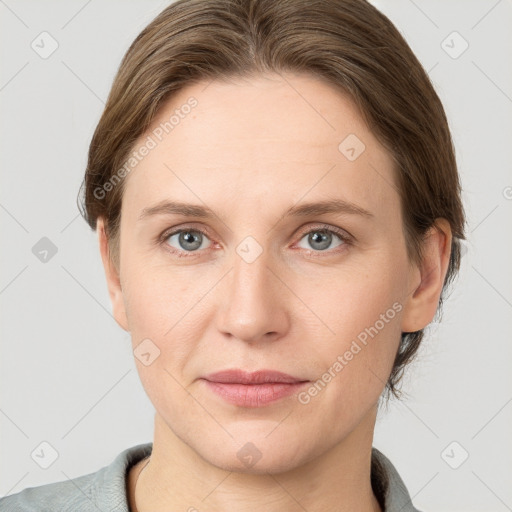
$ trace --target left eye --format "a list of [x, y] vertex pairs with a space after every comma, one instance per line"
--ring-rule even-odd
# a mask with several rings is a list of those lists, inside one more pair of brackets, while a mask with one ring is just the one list
[[[334, 239], [333, 237], [337, 238], [341, 241], [338, 244], [330, 248], [334, 248], [347, 242], [347, 238], [342, 235], [331, 230], [322, 228], [323, 229], [314, 229], [306, 233], [301, 239], [301, 241], [305, 239], [315, 251], [324, 251], [329, 248]], [[301, 247], [307, 249], [309, 247]]]

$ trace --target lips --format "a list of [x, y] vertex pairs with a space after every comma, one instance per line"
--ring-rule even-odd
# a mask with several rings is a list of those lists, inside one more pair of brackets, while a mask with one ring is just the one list
[[200, 379], [205, 383], [207, 388], [226, 402], [241, 407], [262, 407], [276, 402], [300, 391], [309, 381], [304, 379], [273, 370], [260, 370], [251, 373], [239, 368], [212, 373]]
[[249, 372], [239, 369], [232, 369], [213, 373], [208, 375], [203, 379], [213, 382], [231, 384], [244, 384], [248, 385], [255, 384], [280, 383], [294, 384], [307, 381], [307, 379], [298, 378], [282, 372], [271, 370], [261, 370], [253, 372]]
[[232, 369], [211, 374], [201, 379], [205, 383], [207, 388], [228, 403], [242, 407], [262, 407], [299, 392], [309, 381], [282, 372], [271, 370], [261, 370], [250, 373], [240, 369]]

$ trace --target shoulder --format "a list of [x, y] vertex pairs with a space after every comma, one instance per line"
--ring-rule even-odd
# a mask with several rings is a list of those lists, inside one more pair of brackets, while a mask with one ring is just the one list
[[15, 494], [0, 498], [0, 512], [88, 512], [92, 510], [104, 510], [110, 512], [128, 512], [126, 493], [126, 478], [127, 470], [134, 464], [151, 453], [152, 443], [146, 443], [126, 449], [117, 456], [110, 465], [104, 467], [95, 472], [68, 480], [27, 488]]
[[[402, 512], [422, 512], [414, 507], [412, 500], [404, 482], [392, 462], [381, 452], [376, 448], [372, 446], [372, 472], [383, 472], [383, 479], [378, 484], [381, 491], [384, 495], [385, 507], [384, 512], [393, 512], [399, 510]], [[372, 473], [372, 479], [375, 477]]]
[[94, 490], [97, 477], [103, 470], [86, 475], [69, 480], [56, 482], [35, 487], [30, 487], [19, 492], [0, 499], [0, 511], [5, 512], [59, 512], [75, 510], [80, 511], [85, 510], [84, 506], [90, 500], [94, 500]]

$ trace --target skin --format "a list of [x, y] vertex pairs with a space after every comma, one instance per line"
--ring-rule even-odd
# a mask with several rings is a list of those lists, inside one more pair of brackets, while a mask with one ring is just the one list
[[[131, 468], [128, 481], [130, 508], [139, 512], [196, 509], [200, 511], [381, 511], [370, 485], [371, 450], [379, 398], [391, 371], [401, 333], [422, 329], [434, 318], [449, 260], [451, 237], [449, 224], [442, 218], [426, 239], [424, 260], [415, 266], [407, 258], [400, 205], [391, 158], [370, 131], [350, 99], [316, 77], [298, 74], [269, 75], [240, 80], [201, 82], [181, 90], [162, 109], [140, 142], [193, 95], [199, 103], [128, 175], [122, 204], [119, 272], [112, 263], [101, 217], [97, 224], [101, 254], [116, 322], [131, 334], [133, 348], [148, 337], [161, 353], [148, 367], [135, 359], [141, 381], [156, 410], [152, 457], [133, 488], [143, 462]], [[316, 382], [366, 327], [372, 326], [396, 302], [402, 308], [307, 405], [293, 395], [257, 409], [231, 405], [205, 387], [200, 378], [212, 372], [232, 368], [277, 370]], [[288, 217], [283, 216], [292, 205], [332, 198], [346, 200], [370, 211], [372, 217], [343, 213]], [[217, 215], [211, 219], [189, 218], [179, 215], [157, 215], [138, 220], [142, 210], [164, 200], [175, 200], [211, 208]], [[177, 235], [156, 244], [155, 240], [169, 228], [207, 229], [200, 250], [179, 243]], [[324, 226], [344, 230], [353, 237], [349, 245], [333, 234], [325, 250], [307, 234]], [[352, 132], [367, 146], [357, 160], [349, 161], [337, 147]], [[264, 252], [249, 264], [235, 250], [248, 235], [254, 238]], [[255, 444], [262, 458], [250, 468], [243, 465], [236, 453], [248, 442]], [[165, 248], [191, 255], [180, 259]]]

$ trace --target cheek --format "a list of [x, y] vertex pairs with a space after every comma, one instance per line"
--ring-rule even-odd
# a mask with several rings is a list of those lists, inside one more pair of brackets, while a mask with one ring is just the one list
[[195, 350], [206, 323], [206, 315], [201, 306], [207, 302], [202, 300], [211, 286], [208, 279], [200, 280], [178, 269], [171, 272], [168, 266], [152, 266], [134, 262], [132, 266], [125, 265], [127, 278], [124, 292], [129, 308], [127, 312], [131, 330], [132, 346], [139, 375], [145, 389], [152, 400], [158, 400], [164, 389], [175, 394], [179, 392], [181, 388], [183, 369]]
[[352, 271], [332, 276], [322, 294], [304, 289], [298, 293], [323, 322], [316, 321], [314, 330], [309, 337], [315, 340], [313, 349], [317, 358], [322, 361], [325, 373], [321, 377], [322, 381], [337, 382], [331, 388], [333, 392], [341, 387], [346, 391], [350, 389], [349, 397], [358, 396], [367, 392], [378, 395], [386, 383], [400, 343], [403, 279], [398, 271], [393, 270], [393, 266], [382, 263], [364, 272]]
[[186, 314], [191, 308], [189, 298], [191, 287], [187, 290], [177, 285], [176, 281], [162, 275], [158, 278], [158, 273], [153, 273], [147, 269], [139, 274], [133, 273], [126, 291], [130, 305], [129, 320], [131, 328], [132, 348], [134, 352], [136, 368], [145, 392], [157, 411], [161, 411], [168, 407], [173, 408], [175, 404], [187, 401], [188, 394], [184, 391], [183, 369], [194, 350], [197, 327], [193, 322], [193, 314]]
[[322, 337], [319, 345], [315, 346], [313, 358], [322, 365], [310, 387], [305, 389], [298, 398], [300, 404], [304, 405], [304, 414], [308, 415], [315, 410], [326, 423], [337, 426], [333, 429], [339, 436], [355, 427], [362, 417], [376, 402], [384, 389], [391, 370], [400, 341], [400, 317], [401, 306], [399, 302], [389, 303], [388, 293], [373, 293], [372, 295], [354, 294], [349, 298], [339, 297], [336, 320], [330, 324], [336, 334]]
[[[374, 261], [372, 265], [368, 265], [341, 269], [328, 275], [318, 275], [304, 283], [297, 282], [296, 287], [298, 294], [306, 305], [310, 306], [309, 316], [311, 311], [316, 312], [324, 325], [323, 331], [333, 339], [346, 340], [355, 338], [362, 332], [376, 324], [379, 331], [391, 324], [396, 322], [400, 312], [404, 286], [402, 273], [394, 269], [393, 265], [382, 261]], [[311, 287], [311, 282], [315, 282], [315, 287]]]
[[133, 328], [132, 333], [149, 337], [153, 336], [158, 339], [162, 339], [173, 327], [191, 306], [189, 304], [197, 295], [196, 302], [199, 298], [196, 286], [190, 286], [190, 282], [185, 279], [177, 272], [171, 273], [168, 268], [149, 266], [146, 261], [139, 264], [135, 262], [131, 265], [126, 264], [126, 285], [124, 290], [125, 302], [128, 306], [127, 313], [130, 323]]

